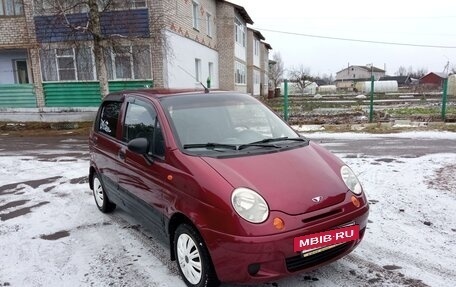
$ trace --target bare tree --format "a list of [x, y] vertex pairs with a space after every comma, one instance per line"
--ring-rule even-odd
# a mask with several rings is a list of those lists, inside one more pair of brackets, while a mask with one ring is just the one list
[[452, 75], [456, 74], [456, 65], [452, 65], [449, 71], [449, 74]]
[[274, 88], [278, 87], [283, 80], [284, 69], [284, 65], [280, 52], [275, 52], [273, 55], [271, 63], [269, 70], [269, 79], [272, 81]]
[[334, 78], [332, 74], [327, 75], [329, 74], [324, 73], [320, 76], [315, 77], [315, 80], [321, 80], [326, 86], [326, 84], [329, 85], [333, 83], [334, 79]]
[[427, 74], [428, 72], [426, 68], [422, 67], [415, 70], [412, 66], [409, 66], [408, 71], [408, 75], [413, 78], [419, 79]]
[[315, 78], [310, 75], [310, 69], [305, 67], [301, 65], [297, 68], [293, 67], [288, 71], [288, 75], [290, 82], [292, 82], [296, 83], [301, 91], [302, 94], [304, 94], [305, 88], [310, 85], [315, 81]]
[[395, 75], [400, 76], [406, 76], [407, 74], [407, 70], [404, 66], [400, 66], [396, 72], [395, 71]]
[[[149, 64], [149, 72], [143, 68], [129, 67], [128, 68], [137, 70], [137, 74], [148, 75], [151, 79], [151, 56], [149, 42], [153, 45], [160, 43], [164, 50], [166, 45], [165, 33], [163, 33], [164, 23], [163, 15], [159, 13], [151, 17], [152, 25], [146, 25], [152, 27], [155, 31], [144, 30], [131, 13], [127, 13], [134, 7], [145, 7], [145, 1], [97, 0], [35, 0], [36, 13], [44, 15], [41, 19], [46, 19], [45, 25], [47, 30], [39, 27], [41, 34], [42, 46], [58, 42], [75, 49], [74, 54], [88, 48], [92, 49], [92, 53], [85, 53], [87, 63], [95, 66], [96, 78], [99, 82], [101, 97], [106, 96], [109, 92], [108, 80], [113, 73], [112, 63], [108, 63], [110, 53], [119, 53], [119, 62], [122, 56], [127, 55], [139, 64]], [[46, 59], [46, 50], [41, 62], [45, 65], [53, 61]], [[55, 41], [56, 35], [61, 35], [64, 30], [66, 39], [59, 38]], [[75, 56], [82, 60], [83, 52]], [[125, 65], [130, 65], [131, 61], [124, 60]], [[59, 55], [51, 51], [50, 57]], [[94, 79], [93, 75], [81, 78]], [[143, 59], [135, 60], [142, 55]], [[125, 78], [132, 75], [126, 73]], [[144, 48], [143, 52], [138, 47]], [[50, 68], [44, 66], [44, 70]], [[86, 67], [88, 71], [91, 67]], [[76, 64], [68, 62], [72, 65]]]

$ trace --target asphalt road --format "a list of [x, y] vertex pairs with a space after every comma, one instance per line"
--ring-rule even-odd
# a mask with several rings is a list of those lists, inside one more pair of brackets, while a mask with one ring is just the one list
[[[434, 153], [456, 153], [456, 141], [447, 139], [426, 139], [404, 138], [381, 136], [367, 139], [361, 138], [348, 139], [344, 138], [322, 138], [317, 135], [310, 134], [304, 135], [312, 140], [321, 144], [331, 151], [335, 153], [350, 155], [381, 156], [416, 157]], [[31, 137], [27, 138], [17, 137], [0, 137], [0, 150], [15, 152], [24, 155], [34, 155], [41, 154], [41, 150], [64, 150], [67, 156], [69, 150], [82, 157], [87, 157], [88, 147], [88, 138], [79, 136], [75, 137], [67, 136], [69, 137]], [[57, 153], [51, 156], [59, 156]]]

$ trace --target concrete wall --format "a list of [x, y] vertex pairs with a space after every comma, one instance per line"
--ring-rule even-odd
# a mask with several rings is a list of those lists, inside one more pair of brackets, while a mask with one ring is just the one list
[[195, 58], [201, 59], [201, 82], [206, 86], [206, 81], [209, 75], [209, 63], [213, 63], [213, 74], [211, 80], [211, 88], [219, 88], [218, 64], [218, 52], [212, 49], [198, 43], [197, 42], [168, 31], [166, 33], [169, 44], [173, 47], [173, 51], [172, 55], [168, 55], [167, 72], [167, 80], [169, 88], [202, 88], [200, 84], [192, 77], [196, 77], [195, 70]]

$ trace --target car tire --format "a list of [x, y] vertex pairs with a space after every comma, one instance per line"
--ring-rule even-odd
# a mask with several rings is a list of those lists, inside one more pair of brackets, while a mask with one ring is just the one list
[[182, 224], [177, 227], [174, 236], [174, 251], [176, 255], [176, 260], [179, 271], [186, 285], [190, 287], [214, 287], [220, 284], [219, 280], [217, 278], [209, 253], [203, 240], [195, 228], [187, 224]]
[[98, 209], [104, 213], [108, 213], [113, 211], [116, 207], [117, 206], [113, 203], [109, 201], [102, 183], [98, 175], [96, 173], [93, 177], [93, 183], [92, 181], [93, 191], [93, 195]]

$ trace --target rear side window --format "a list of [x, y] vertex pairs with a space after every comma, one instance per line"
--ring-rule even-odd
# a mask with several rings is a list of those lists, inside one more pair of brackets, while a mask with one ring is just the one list
[[119, 102], [108, 101], [103, 104], [101, 112], [100, 117], [98, 128], [99, 131], [113, 137], [116, 137], [116, 132], [119, 115], [122, 103], [120, 102]]

